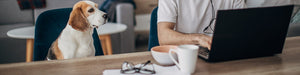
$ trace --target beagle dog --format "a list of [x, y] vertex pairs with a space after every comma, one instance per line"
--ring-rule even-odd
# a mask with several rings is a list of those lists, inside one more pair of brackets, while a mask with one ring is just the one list
[[91, 1], [79, 1], [74, 5], [68, 21], [68, 23], [59, 36], [52, 44], [48, 52], [47, 59], [46, 57], [47, 60], [64, 59], [77, 58], [84, 57], [95, 56], [95, 50], [93, 42], [93, 36], [92, 38], [93, 30], [94, 28], [98, 28], [98, 26], [105, 24], [107, 20], [107, 14], [103, 12], [98, 9], [98, 5], [95, 3]]

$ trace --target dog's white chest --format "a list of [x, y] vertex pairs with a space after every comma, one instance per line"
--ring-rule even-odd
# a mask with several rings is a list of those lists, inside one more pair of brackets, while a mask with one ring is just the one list
[[62, 31], [61, 35], [58, 40], [58, 46], [60, 49], [63, 55], [64, 59], [74, 58], [85, 57], [91, 56], [95, 56], [95, 50], [93, 42], [92, 34], [92, 30], [87, 30], [86, 32], [78, 31], [74, 29], [69, 25], [67, 25], [65, 29]]

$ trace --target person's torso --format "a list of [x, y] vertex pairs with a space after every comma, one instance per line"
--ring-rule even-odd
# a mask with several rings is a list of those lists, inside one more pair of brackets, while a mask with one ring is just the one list
[[[210, 0], [176, 0], [178, 15], [177, 17], [176, 28], [175, 30], [180, 32], [187, 33], [203, 33], [204, 28], [208, 26], [212, 18], [213, 13], [212, 11], [213, 9], [211, 5]], [[237, 1], [235, 0], [212, 0], [213, 5], [215, 13], [214, 13], [216, 17], [217, 10], [224, 9], [231, 9], [235, 8], [234, 5], [234, 1]], [[211, 27], [214, 28], [214, 22]]]

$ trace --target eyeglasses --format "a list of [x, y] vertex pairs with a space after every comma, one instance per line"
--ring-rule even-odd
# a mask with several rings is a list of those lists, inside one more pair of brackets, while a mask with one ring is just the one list
[[[213, 18], [213, 20], [212, 18], [209, 24], [203, 31], [205, 33], [209, 34], [213, 34], [214, 31], [212, 27], [211, 26], [214, 22], [216, 19], [217, 18]], [[209, 29], [208, 28], [210, 28], [210, 32]]]
[[[212, 0], [210, 0], [211, 5], [212, 9], [211, 12], [212, 10], [212, 18], [209, 24], [206, 28], [204, 28], [203, 32], [209, 34], [213, 34], [214, 31], [212, 27], [211, 26], [214, 22], [216, 20], [215, 16], [215, 12], [214, 7]], [[210, 28], [210, 31], [207, 29]]]
[[149, 59], [148, 61], [142, 64], [134, 65], [133, 64], [126, 61], [122, 64], [122, 66], [121, 73], [126, 74], [140, 73], [145, 74], [155, 74], [156, 73], [154, 69], [153, 65]]

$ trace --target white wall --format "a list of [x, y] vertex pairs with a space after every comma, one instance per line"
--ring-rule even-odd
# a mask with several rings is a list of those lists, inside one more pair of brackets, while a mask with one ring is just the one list
[[[78, 2], [79, 1], [83, 1], [81, 0], [47, 0], [46, 3], [46, 8], [36, 9], [34, 10], [34, 14], [35, 20], [36, 22], [36, 20], [39, 15], [40, 14], [45, 11], [53, 9], [64, 8], [72, 8], [74, 4]], [[104, 1], [105, 0], [103, 0], [89, 0], [94, 2], [97, 3], [100, 7], [101, 5]]]
[[17, 23], [32, 23], [33, 21], [33, 20], [32, 17], [33, 19], [32, 11], [31, 9], [27, 10], [20, 10], [20, 9], [18, 5], [17, 0], [0, 0], [0, 10], [1, 8], [0, 15], [0, 25], [8, 24]]

